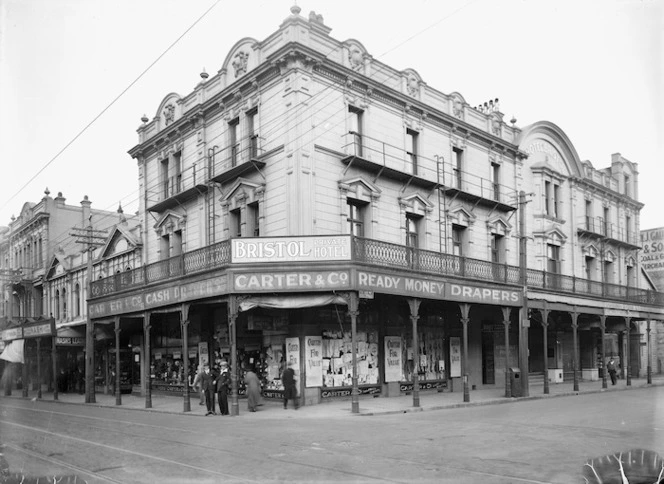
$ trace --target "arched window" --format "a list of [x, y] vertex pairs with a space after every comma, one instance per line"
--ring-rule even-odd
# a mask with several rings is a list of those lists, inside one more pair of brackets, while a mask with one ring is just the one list
[[74, 308], [75, 316], [78, 317], [81, 315], [81, 301], [80, 286], [78, 283], [75, 285], [74, 296], [74, 302], [75, 306]]

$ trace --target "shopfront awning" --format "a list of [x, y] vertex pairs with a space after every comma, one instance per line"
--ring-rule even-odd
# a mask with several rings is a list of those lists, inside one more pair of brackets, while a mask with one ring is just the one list
[[4, 350], [0, 355], [0, 359], [10, 362], [17, 363], [24, 363], [24, 339], [11, 340], [13, 341], [8, 342]]
[[242, 300], [239, 305], [239, 311], [246, 311], [258, 307], [274, 309], [293, 309], [322, 306], [333, 304], [344, 305], [348, 304], [347, 300], [342, 296], [334, 294], [323, 294], [319, 295], [295, 295], [273, 296], [253, 296]]

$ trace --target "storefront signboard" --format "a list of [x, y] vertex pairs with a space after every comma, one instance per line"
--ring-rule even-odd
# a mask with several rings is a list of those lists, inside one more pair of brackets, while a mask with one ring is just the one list
[[454, 378], [457, 377], [461, 377], [461, 337], [450, 337], [450, 377]]
[[[344, 397], [350, 397], [352, 392], [352, 387], [339, 387], [337, 388], [321, 388], [321, 398], [323, 399], [327, 398]], [[382, 393], [382, 387], [379, 385], [372, 385], [368, 386], [367, 385], [363, 386], [359, 386], [358, 389], [360, 395], [378, 395]]]
[[642, 230], [640, 234], [642, 249], [639, 253], [641, 265], [653, 282], [657, 291], [664, 292], [664, 228], [659, 228], [648, 230]]
[[56, 346], [78, 346], [80, 347], [85, 346], [85, 338], [81, 337], [56, 337]]
[[231, 251], [231, 263], [262, 263], [332, 261], [349, 261], [351, 257], [351, 242], [350, 235], [342, 236], [281, 237], [240, 238], [232, 240]]
[[233, 273], [233, 291], [238, 292], [251, 292], [302, 291], [349, 289], [350, 279], [349, 271], [301, 271], [246, 273]]
[[17, 328], [6, 329], [1, 332], [0, 334], [3, 341], [9, 341], [17, 339], [21, 339], [23, 336], [22, 328], [21, 327], [17, 327]]
[[137, 294], [109, 301], [90, 303], [89, 308], [91, 318], [97, 318], [117, 314], [140, 311], [161, 306], [223, 294], [227, 291], [227, 278], [223, 276], [179, 285], [175, 285], [158, 289], [141, 294]]
[[23, 338], [32, 338], [46, 336], [51, 336], [53, 333], [53, 323], [45, 323], [31, 326], [27, 326], [23, 327]]
[[385, 382], [391, 382], [400, 381], [402, 378], [402, 370], [403, 366], [402, 355], [402, 340], [400, 336], [384, 336], [385, 348]]
[[[420, 390], [433, 390], [431, 389], [441, 390], [447, 388], [447, 380], [436, 380], [434, 381], [418, 381], [418, 385]], [[414, 387], [412, 382], [400, 382], [400, 392], [412, 392]]]
[[300, 370], [300, 344], [298, 336], [293, 338], [285, 338], [286, 348], [286, 361], [287, 365], [292, 365], [295, 373], [295, 377], [299, 380]]
[[322, 362], [322, 336], [305, 336], [305, 362], [306, 366], [305, 370], [306, 374], [306, 387], [319, 387], [323, 385]]
[[462, 301], [505, 306], [522, 306], [522, 292], [518, 290], [500, 288], [493, 286], [485, 286], [462, 284], [438, 281], [427, 278], [410, 277], [399, 275], [362, 271], [357, 271], [357, 288], [361, 291], [370, 291], [389, 294], [405, 295], [432, 299]]

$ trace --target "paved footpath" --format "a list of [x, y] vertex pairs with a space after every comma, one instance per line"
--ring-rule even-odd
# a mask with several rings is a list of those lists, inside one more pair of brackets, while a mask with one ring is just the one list
[[[608, 388], [602, 389], [602, 381], [579, 381], [579, 391], [574, 391], [572, 382], [549, 384], [550, 394], [543, 393], [543, 383], [531, 384], [528, 397], [506, 398], [504, 387], [499, 387], [469, 391], [470, 402], [464, 402], [462, 388], [442, 392], [420, 391], [420, 407], [414, 407], [412, 395], [404, 395], [396, 397], [360, 397], [358, 414], [351, 413], [351, 399], [336, 399], [316, 405], [304, 406], [297, 410], [299, 418], [336, 418], [393, 414], [485, 405], [514, 404], [520, 401], [568, 396], [591, 393], [608, 393], [618, 391], [628, 391], [641, 388], [664, 385], [664, 374], [652, 375], [652, 383], [648, 384], [646, 378], [632, 378], [630, 386], [622, 379], [614, 386], [608, 381]], [[199, 406], [198, 394], [190, 394], [190, 411], [184, 412], [184, 396], [152, 395], [152, 408], [145, 409], [145, 396], [122, 394], [121, 405], [117, 406], [115, 396], [98, 393], [95, 397], [95, 403], [85, 404], [85, 395], [60, 393], [55, 401], [52, 393], [43, 392], [41, 400], [45, 402], [75, 404], [187, 415], [205, 417], [205, 406]], [[266, 400], [257, 413], [251, 413], [251, 418], [276, 418], [289, 415], [294, 409], [283, 410], [281, 401]], [[244, 398], [239, 400], [239, 416], [232, 418], [242, 418], [249, 415]], [[5, 399], [25, 399], [20, 391], [13, 391], [12, 396], [0, 396]], [[26, 399], [37, 399], [37, 391], [31, 391]]]

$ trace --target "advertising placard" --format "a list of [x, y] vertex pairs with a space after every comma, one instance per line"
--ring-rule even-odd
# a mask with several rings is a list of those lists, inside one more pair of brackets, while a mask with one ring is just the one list
[[402, 380], [402, 370], [403, 366], [402, 355], [402, 340], [400, 336], [384, 336], [385, 348], [385, 382], [394, 382]]
[[461, 337], [450, 337], [450, 377], [454, 378], [457, 377], [461, 377]]
[[321, 387], [323, 382], [322, 365], [322, 336], [305, 336], [305, 343], [306, 383], [306, 387]]
[[649, 230], [642, 230], [640, 234], [641, 238], [642, 249], [639, 254], [641, 266], [651, 279], [655, 285], [657, 291], [664, 291], [664, 228], [660, 228]]
[[293, 338], [286, 338], [286, 362], [288, 366], [292, 364], [295, 373], [296, 379], [299, 379], [300, 371], [300, 347], [299, 338], [295, 337]]

